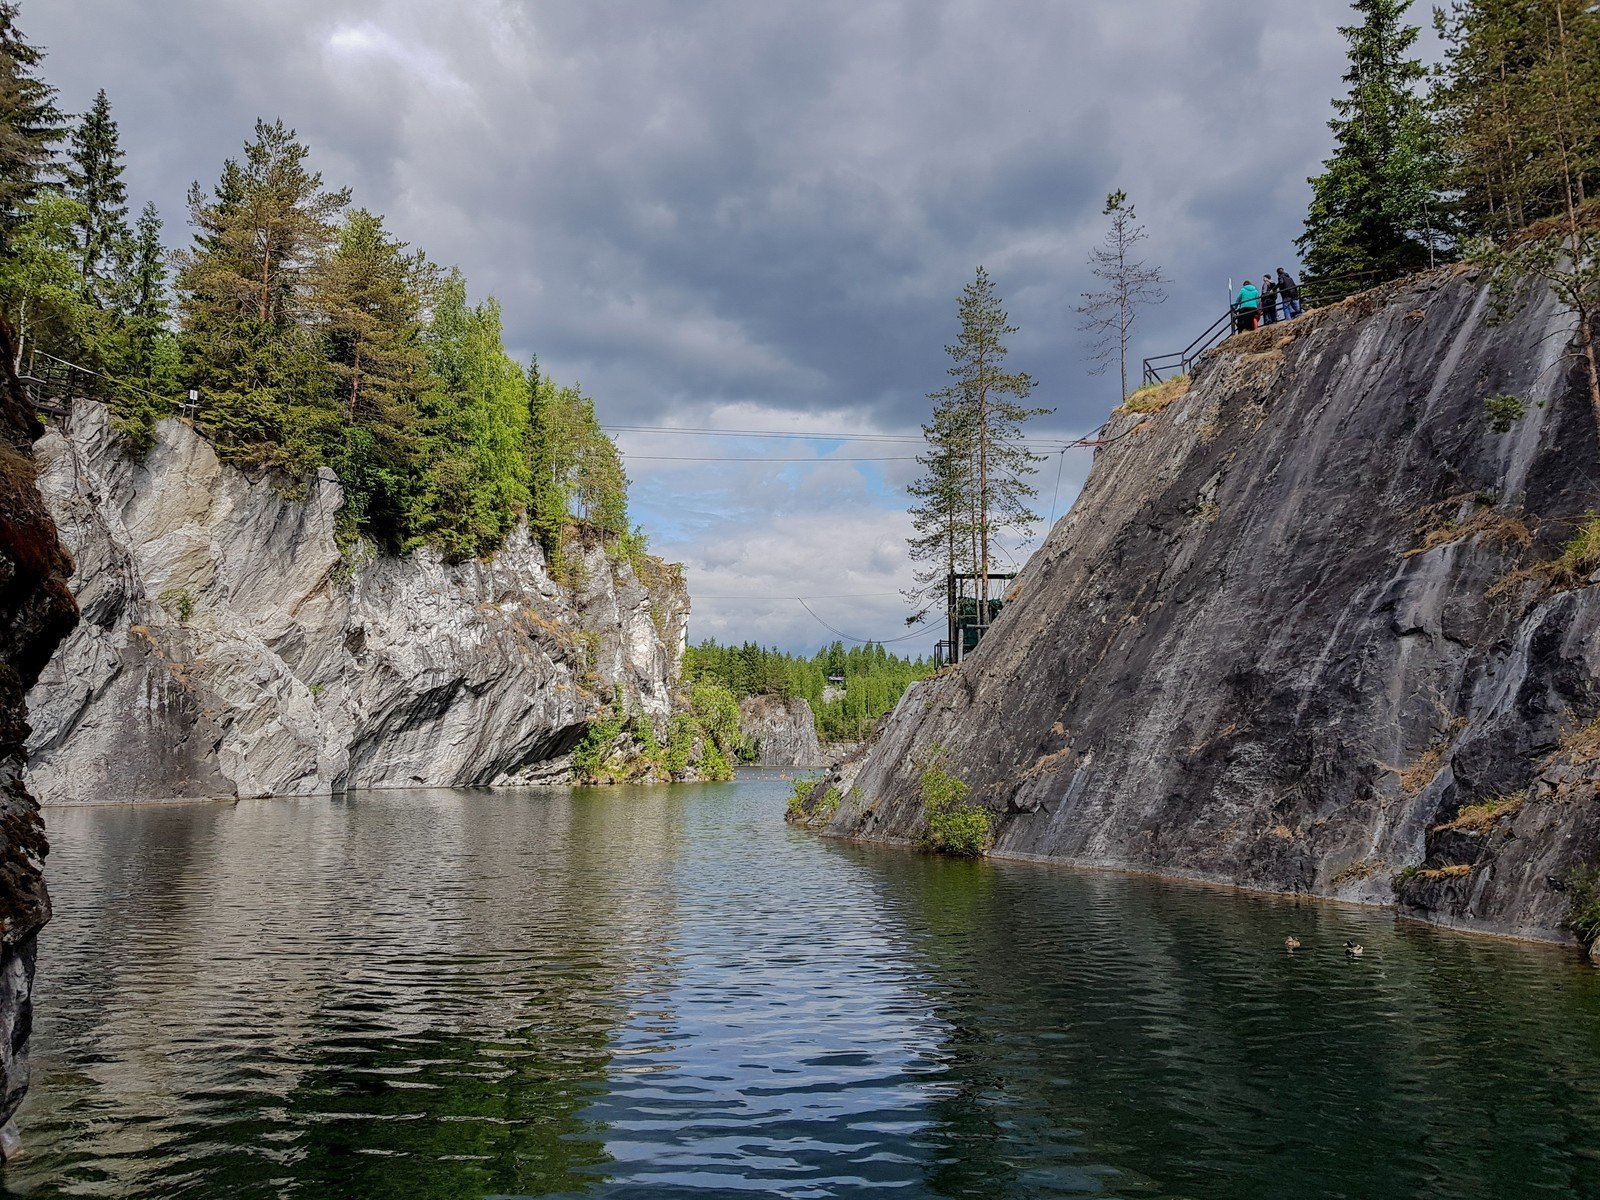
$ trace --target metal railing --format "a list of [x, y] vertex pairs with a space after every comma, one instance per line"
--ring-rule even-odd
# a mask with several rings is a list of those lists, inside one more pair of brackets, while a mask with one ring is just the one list
[[1183, 350], [1167, 354], [1148, 357], [1143, 360], [1143, 382], [1148, 385], [1157, 384], [1174, 375], [1189, 373], [1192, 364], [1205, 352], [1227, 338], [1233, 330], [1236, 312], [1230, 308], [1209, 327]]

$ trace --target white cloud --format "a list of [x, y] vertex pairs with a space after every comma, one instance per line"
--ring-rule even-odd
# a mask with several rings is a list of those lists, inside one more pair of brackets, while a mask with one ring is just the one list
[[[474, 290], [502, 299], [510, 344], [565, 380], [581, 380], [611, 422], [787, 429], [913, 432], [943, 374], [958, 292], [980, 261], [989, 267], [1017, 325], [1015, 364], [1036, 374], [1057, 435], [1093, 428], [1115, 400], [1114, 383], [1088, 378], [1073, 315], [1106, 192], [1125, 187], [1150, 229], [1149, 255], [1174, 279], [1169, 303], [1140, 323], [1136, 354], [1169, 350], [1209, 323], [1228, 279], [1290, 261], [1311, 174], [1327, 150], [1327, 101], [1341, 86], [1343, 0], [1233, 6], [1198, 0], [985, 3], [980, 0], [820, 0], [802, 5], [713, 0], [522, 3], [518, 0], [166, 0], [159, 5], [112, 0], [24, 1], [21, 26], [48, 49], [46, 72], [77, 110], [103, 85], [123, 126], [134, 204], [155, 198], [178, 242], [188, 181], [211, 181], [260, 115], [297, 126], [324, 175], [440, 261], [462, 265]], [[910, 477], [907, 464], [804, 466], [635, 462], [639, 507], [663, 548], [687, 560], [696, 592], [893, 592], [910, 574], [895, 558], [906, 523], [893, 489]], [[805, 644], [824, 634], [796, 605], [722, 607], [701, 603], [696, 631]], [[904, 608], [882, 595], [828, 611], [875, 636], [894, 631]], [[701, 443], [700, 454], [734, 454], [736, 443]]]

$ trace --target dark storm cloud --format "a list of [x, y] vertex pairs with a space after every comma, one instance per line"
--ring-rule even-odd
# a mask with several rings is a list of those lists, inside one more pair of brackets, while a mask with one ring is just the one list
[[[1116, 399], [1116, 382], [1088, 377], [1074, 313], [1107, 191], [1126, 188], [1151, 232], [1147, 255], [1172, 277], [1171, 300], [1139, 325], [1136, 354], [1180, 347], [1224, 306], [1227, 281], [1291, 262], [1312, 172], [1326, 152], [1328, 100], [1339, 88], [1344, 0], [1239, 5], [1213, 0], [1035, 0], [1015, 3], [566, 0], [559, 3], [405, 0], [148, 0], [24, 0], [22, 27], [48, 47], [47, 73], [78, 110], [104, 85], [123, 127], [135, 200], [156, 199], [181, 243], [183, 192], [191, 178], [210, 183], [262, 114], [296, 126], [330, 183], [353, 185], [356, 202], [386, 214], [395, 232], [466, 272], [472, 291], [501, 297], [509, 344], [566, 380], [581, 379], [611, 421], [915, 428], [943, 374], [957, 295], [980, 261], [991, 271], [1018, 327], [1013, 358], [1038, 377], [1057, 431], [1091, 429]], [[668, 548], [711, 566], [763, 574], [772, 590], [805, 559], [728, 550], [728, 537], [817, 548], [854, 544], [857, 561], [876, 568], [905, 528], [882, 481], [844, 467], [856, 483], [829, 491], [771, 476], [754, 485], [745, 467], [633, 464], [643, 508], [664, 529], [702, 506], [688, 497], [745, 488], [738, 527], [701, 525]], [[881, 570], [861, 590], [892, 591], [902, 579]]]

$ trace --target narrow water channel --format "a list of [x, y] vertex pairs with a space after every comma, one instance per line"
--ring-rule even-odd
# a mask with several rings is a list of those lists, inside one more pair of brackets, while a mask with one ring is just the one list
[[[787, 782], [759, 775], [721, 786], [557, 792], [391, 792], [344, 798], [48, 812], [56, 917], [41, 940], [33, 1089], [21, 1118], [28, 1153], [4, 1170], [5, 1195], [131, 1197], [827, 1197], [853, 1195], [1024, 1197], [1600, 1196], [1600, 974], [1560, 951], [1442, 934], [1367, 912], [1025, 865], [958, 863], [830, 844], [782, 825]], [[1358, 962], [1340, 951], [1347, 937], [1368, 947]]]

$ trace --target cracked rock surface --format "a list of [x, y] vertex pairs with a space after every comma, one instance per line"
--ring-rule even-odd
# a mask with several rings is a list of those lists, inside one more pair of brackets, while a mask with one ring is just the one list
[[[914, 842], [926, 827], [917, 780], [925, 764], [941, 757], [993, 817], [996, 852], [1387, 904], [1441, 924], [1563, 941], [1572, 881], [1600, 858], [1596, 757], [1581, 752], [1600, 707], [1600, 588], [1592, 578], [1551, 582], [1548, 565], [1600, 498], [1600, 447], [1586, 385], [1570, 356], [1574, 320], [1538, 291], [1512, 320], [1495, 323], [1484, 279], [1460, 268], [1423, 276], [1225, 343], [1202, 363], [1189, 387], [1158, 412], [1118, 414], [1081, 495], [1019, 576], [1015, 596], [986, 640], [963, 664], [911, 689], [865, 759], [840, 768], [833, 782], [847, 798], [826, 827], [831, 835]], [[1467, 807], [1486, 804], [1500, 812], [1481, 831], [1451, 837], [1440, 830]], [[1485, 399], [1515, 394], [1526, 413], [1502, 434], [1485, 418]]]
[[66, 431], [54, 427], [38, 441], [39, 487], [78, 565], [70, 583], [85, 617], [31, 689], [30, 785], [44, 803], [92, 803], [185, 797], [308, 794], [392, 786], [470, 786], [562, 780], [569, 751], [614, 691], [653, 718], [665, 720], [679, 673], [689, 598], [677, 570], [647, 559], [639, 572], [596, 547], [571, 551], [578, 562], [567, 583], [553, 578], [540, 547], [520, 528], [492, 560], [450, 564], [428, 550], [402, 558], [342, 552], [333, 534], [343, 492], [327, 468], [292, 493], [220, 461], [211, 444], [181, 420], [162, 421], [154, 448], [139, 462], [127, 457], [101, 404], [78, 402]]

